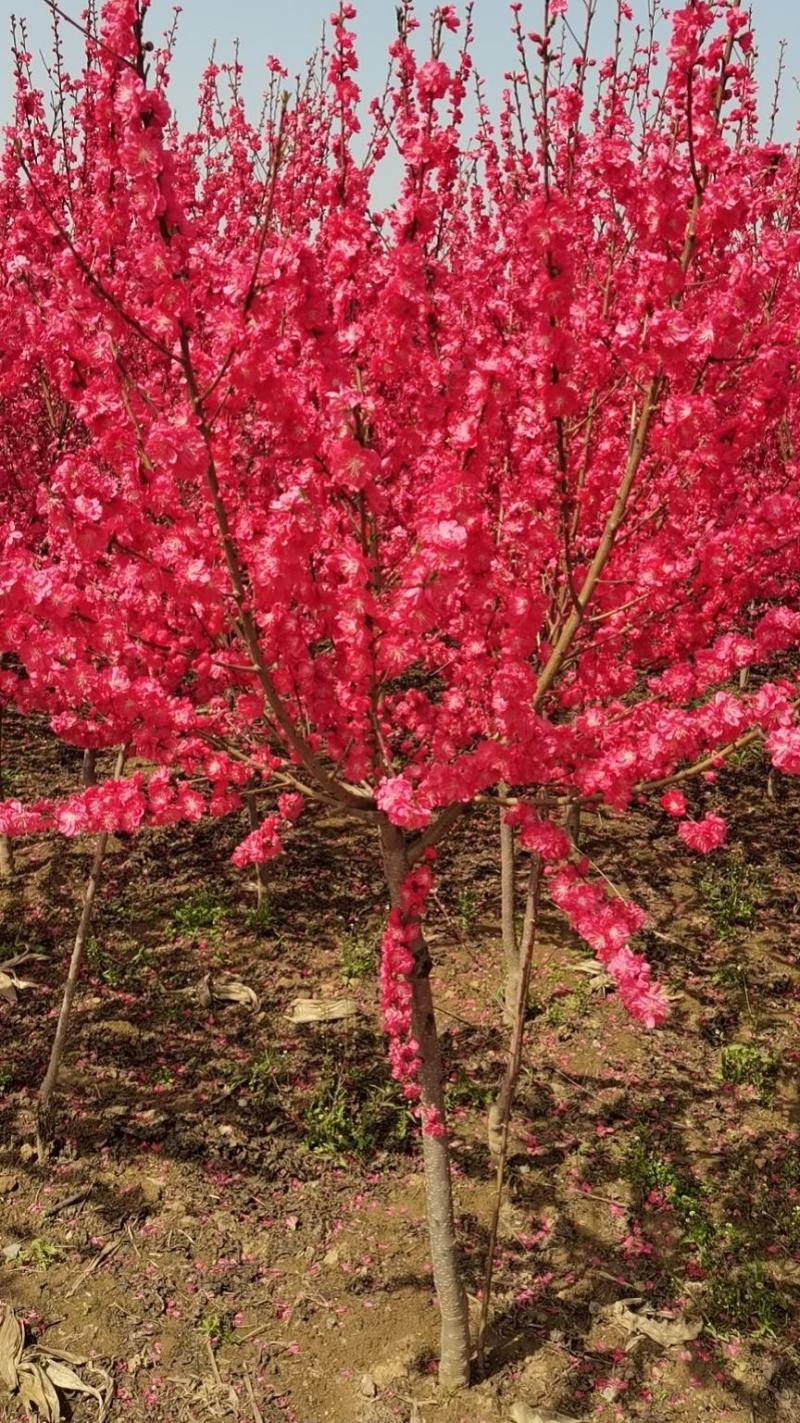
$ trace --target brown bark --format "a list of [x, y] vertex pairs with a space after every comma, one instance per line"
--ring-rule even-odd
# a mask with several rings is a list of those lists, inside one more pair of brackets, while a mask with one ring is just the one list
[[489, 1113], [489, 1144], [492, 1155], [496, 1157], [496, 1189], [481, 1306], [477, 1345], [478, 1368], [483, 1370], [485, 1337], [488, 1320], [496, 1246], [508, 1148], [510, 1114], [521, 1064], [531, 967], [537, 927], [540, 879], [540, 861], [538, 856], [532, 856], [526, 899], [525, 917], [520, 956], [521, 962], [516, 1009], [504, 1080], [497, 1098]]
[[[515, 844], [513, 827], [505, 822], [507, 807], [500, 805], [500, 870], [501, 892], [501, 933], [505, 972], [503, 1022], [508, 1028], [513, 1025], [519, 988], [520, 958], [515, 919], [516, 894], [515, 889]], [[502, 796], [507, 788], [503, 783], [498, 787]]]
[[96, 765], [97, 753], [95, 749], [87, 748], [84, 752], [83, 759], [81, 781], [83, 787], [87, 788], [95, 785], [96, 781]]
[[581, 824], [581, 804], [580, 800], [576, 799], [570, 802], [567, 812], [565, 824], [565, 830], [574, 847], [578, 849], [580, 846]]
[[[49, 1157], [54, 1133], [54, 1109], [52, 1101], [65, 1051], [72, 1007], [81, 971], [109, 834], [103, 832], [98, 835], [71, 957], [47, 1070], [39, 1090], [36, 1114], [36, 1146], [39, 1163], [44, 1164]], [[125, 753], [123, 748], [118, 755], [114, 775], [117, 780], [122, 774]]]
[[[11, 838], [3, 833], [0, 837], [0, 879], [8, 879], [12, 877], [14, 872], [14, 862]], [[3, 783], [2, 764], [3, 747], [2, 742], [2, 710], [0, 710], [0, 800], [4, 799], [5, 795]]]
[[[262, 909], [266, 901], [267, 885], [267, 874], [266, 867], [262, 862], [255, 865], [256, 877], [255, 881], [257, 900], [257, 909]], [[260, 823], [256, 800], [252, 791], [246, 791], [244, 796], [251, 833], [258, 829]]]
[[[467, 1301], [462, 1279], [455, 1233], [448, 1136], [435, 1137], [424, 1134], [422, 1140], [427, 1213], [433, 1276], [440, 1311], [441, 1335], [439, 1381], [444, 1388], [450, 1390], [466, 1387], [469, 1382], [470, 1343]], [[436, 1027], [429, 976], [430, 960], [421, 929], [414, 948], [416, 965], [412, 979], [412, 1032], [419, 1047], [421, 1106], [433, 1109], [446, 1129], [441, 1052]], [[402, 883], [409, 868], [405, 838], [400, 830], [383, 821], [381, 825], [381, 838], [386, 878], [393, 908], [400, 908]]]

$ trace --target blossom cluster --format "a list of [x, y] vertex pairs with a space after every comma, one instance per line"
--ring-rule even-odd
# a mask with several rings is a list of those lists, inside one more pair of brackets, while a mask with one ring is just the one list
[[541, 818], [533, 807], [524, 802], [505, 812], [504, 819], [507, 824], [518, 828], [519, 844], [526, 850], [539, 856], [546, 862], [556, 862], [564, 860], [569, 856], [571, 847], [569, 838], [563, 829], [550, 820]]
[[[476, 134], [464, 116], [473, 60], [454, 5], [438, 7], [440, 42], [420, 57], [410, 5], [391, 49], [387, 92], [367, 106], [372, 131], [364, 144], [352, 6], [338, 8], [320, 82], [284, 96], [281, 63], [271, 60], [261, 117], [247, 115], [241, 85], [216, 61], [203, 74], [197, 123], [184, 130], [169, 109], [169, 49], [144, 49], [137, 0], [106, 0], [79, 74], [62, 76], [57, 103], [33, 86], [27, 54], [15, 54], [15, 103], [0, 174], [0, 704], [47, 718], [57, 735], [78, 747], [123, 747], [154, 774], [54, 806], [3, 804], [0, 822], [12, 834], [165, 824], [238, 809], [244, 786], [283, 772], [280, 784], [416, 834], [504, 782], [530, 798], [591, 799], [619, 812], [681, 768], [758, 732], [779, 770], [800, 773], [795, 654], [800, 642], [800, 401], [796, 355], [800, 293], [799, 152], [759, 136], [748, 15], [725, 0], [677, 9], [657, 87], [655, 42], [631, 27], [632, 64], [600, 63], [589, 103], [585, 60], [556, 65], [549, 40], [519, 38], [519, 66], [550, 63], [540, 111], [521, 107], [526, 85], [513, 72], [495, 123], [482, 102]], [[550, 882], [601, 942], [619, 908], [596, 902], [588, 925], [587, 886], [564, 888], [565, 837], [556, 825], [526, 809], [517, 816], [521, 844], [560, 868]], [[276, 854], [297, 805], [281, 806], [234, 851], [239, 864]], [[664, 804], [686, 846], [709, 853], [725, 840], [720, 818], [688, 819], [675, 792]], [[623, 999], [655, 1021], [649, 984], [619, 948], [614, 955]], [[410, 952], [402, 912], [392, 911], [388, 960]], [[389, 148], [397, 162], [396, 197], [381, 206]]]
[[[418, 1077], [420, 1066], [419, 1045], [414, 1036], [412, 979], [419, 966], [421, 923], [433, 880], [431, 864], [435, 852], [429, 851], [426, 859], [407, 873], [400, 888], [400, 904], [391, 909], [381, 944], [380, 973], [380, 1007], [382, 1023], [388, 1039], [388, 1052], [392, 1075], [400, 1084], [407, 1101], [418, 1102], [421, 1094]], [[434, 1110], [426, 1105], [421, 1108], [423, 1128], [427, 1135], [437, 1136], [443, 1133], [443, 1126]]]
[[649, 1028], [657, 1026], [667, 1016], [668, 1006], [663, 990], [652, 980], [650, 966], [629, 948], [629, 938], [644, 923], [644, 914], [640, 907], [621, 898], [608, 896], [600, 885], [588, 881], [579, 866], [565, 865], [547, 871], [549, 892], [555, 904], [562, 909], [575, 932], [590, 946], [615, 983], [621, 1001], [632, 1016]]

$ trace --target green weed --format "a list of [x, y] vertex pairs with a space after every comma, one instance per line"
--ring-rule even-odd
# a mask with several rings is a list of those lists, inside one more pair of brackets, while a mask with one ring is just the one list
[[271, 900], [265, 900], [263, 904], [248, 911], [245, 919], [246, 927], [252, 932], [258, 935], [264, 935], [270, 932], [274, 925], [274, 908]]
[[[766, 1273], [762, 1264], [754, 1255], [761, 1247], [756, 1233], [741, 1225], [715, 1219], [712, 1201], [706, 1188], [689, 1173], [657, 1154], [645, 1136], [635, 1138], [624, 1159], [623, 1173], [643, 1199], [654, 1189], [659, 1190], [671, 1204], [686, 1244], [707, 1276], [705, 1311], [710, 1332], [716, 1334], [733, 1331], [757, 1336], [774, 1335], [787, 1317], [788, 1307], [784, 1293]], [[748, 1216], [749, 1226], [753, 1225], [754, 1214], [751, 1210]], [[797, 1227], [800, 1231], [800, 1210], [798, 1206]]]
[[737, 928], [749, 926], [754, 922], [760, 885], [760, 877], [755, 868], [747, 864], [738, 856], [730, 855], [724, 863], [709, 866], [699, 886], [700, 899], [713, 924], [717, 937], [726, 938]]
[[783, 1291], [766, 1274], [760, 1260], [745, 1260], [732, 1264], [729, 1268], [715, 1271], [709, 1283], [709, 1312], [718, 1318], [720, 1322], [760, 1337], [776, 1337], [790, 1313], [790, 1305]]
[[762, 1099], [770, 1093], [779, 1064], [779, 1058], [763, 1049], [747, 1044], [733, 1043], [722, 1047], [720, 1055], [720, 1076], [722, 1080], [737, 1085], [744, 1085], [753, 1087]]
[[30, 1264], [38, 1271], [42, 1272], [47, 1270], [50, 1265], [61, 1258], [62, 1253], [59, 1247], [41, 1237], [34, 1237], [21, 1253], [21, 1257], [25, 1262]]
[[670, 1203], [680, 1223], [684, 1240], [696, 1251], [699, 1262], [705, 1269], [711, 1262], [716, 1235], [716, 1228], [710, 1215], [708, 1198], [700, 1184], [689, 1174], [683, 1172], [672, 1162], [658, 1156], [645, 1137], [636, 1137], [624, 1161], [624, 1175], [644, 1198], [653, 1190], [658, 1190]]
[[796, 1252], [800, 1247], [800, 1205], [794, 1205], [784, 1214], [781, 1224], [791, 1249]]
[[592, 996], [592, 987], [588, 979], [582, 977], [571, 992], [563, 996], [552, 999], [540, 1016], [546, 1026], [552, 1028], [567, 1027], [586, 1015], [590, 1007]]
[[185, 931], [212, 930], [218, 926], [227, 913], [226, 907], [208, 891], [201, 891], [187, 899], [174, 910], [173, 921], [176, 927]]
[[375, 936], [352, 932], [339, 938], [342, 977], [347, 983], [365, 978], [374, 972], [377, 960]]
[[10, 1087], [13, 1079], [13, 1075], [10, 1069], [6, 1068], [0, 1068], [0, 1095], [4, 1094]]
[[458, 894], [456, 905], [456, 920], [461, 938], [464, 939], [468, 938], [477, 917], [477, 905], [473, 896], [469, 890], [461, 889]]
[[198, 1332], [213, 1341], [219, 1347], [223, 1347], [232, 1343], [235, 1337], [235, 1328], [229, 1315], [223, 1312], [208, 1310], [200, 1319], [197, 1326]]
[[370, 1157], [379, 1149], [404, 1150], [409, 1138], [409, 1113], [399, 1100], [395, 1084], [373, 1070], [352, 1067], [350, 1071], [328, 1064], [317, 1085], [305, 1113], [307, 1145], [314, 1152], [331, 1160], [349, 1156]]
[[746, 964], [738, 958], [725, 960], [711, 975], [711, 982], [715, 987], [736, 990], [744, 990], [747, 986]]
[[119, 966], [114, 957], [91, 936], [86, 943], [86, 962], [92, 976], [99, 979], [112, 989], [118, 987], [121, 981], [121, 975]]
[[488, 1110], [496, 1094], [496, 1090], [466, 1073], [463, 1069], [459, 1068], [447, 1083], [445, 1089], [445, 1102], [448, 1110], [454, 1107], [476, 1108], [482, 1110]]
[[727, 758], [727, 765], [732, 768], [741, 768], [749, 765], [754, 766], [765, 761], [765, 754], [763, 742], [756, 740], [734, 750]]
[[94, 937], [89, 937], [86, 946], [86, 961], [92, 975], [101, 980], [108, 988], [117, 989], [134, 977], [142, 969], [150, 966], [149, 950], [143, 945], [120, 946], [118, 953], [112, 953]]
[[278, 1078], [279, 1067], [275, 1054], [268, 1049], [252, 1062], [247, 1080], [248, 1091], [256, 1104], [263, 1105], [280, 1091], [280, 1084]]

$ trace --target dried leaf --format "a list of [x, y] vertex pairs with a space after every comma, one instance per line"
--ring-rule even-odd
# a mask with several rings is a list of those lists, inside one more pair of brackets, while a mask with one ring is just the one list
[[581, 1423], [573, 1416], [568, 1416], [556, 1411], [544, 1408], [534, 1408], [522, 1402], [517, 1402], [512, 1406], [510, 1416], [514, 1423]]
[[354, 999], [323, 999], [301, 998], [294, 1001], [287, 1016], [293, 1023], [324, 1022], [338, 1020], [355, 1016], [358, 1012], [358, 1005]]
[[0, 973], [7, 973], [19, 966], [23, 963], [36, 960], [43, 961], [47, 960], [48, 955], [40, 953], [32, 953], [24, 952], [0, 963]]
[[101, 1368], [90, 1369], [103, 1382], [101, 1387], [85, 1382], [75, 1370], [87, 1366], [87, 1360], [82, 1356], [40, 1345], [25, 1346], [24, 1325], [9, 1308], [0, 1305], [0, 1381], [38, 1423], [60, 1423], [62, 1412], [57, 1391], [81, 1394], [92, 1398], [98, 1403], [98, 1423], [105, 1418], [112, 1390], [112, 1378]]
[[216, 979], [207, 973], [197, 986], [197, 995], [202, 1007], [211, 1007], [214, 1002], [230, 1002], [249, 1007], [254, 1011], [260, 1006], [259, 999], [253, 989], [239, 980], [231, 979]]
[[611, 986], [612, 980], [597, 960], [589, 958], [570, 965], [571, 969], [586, 976], [589, 981], [588, 985], [591, 991], [607, 991]]
[[209, 1008], [212, 1006], [213, 1000], [211, 989], [211, 974], [206, 974], [197, 986], [197, 997], [202, 1008]]
[[44, 1357], [61, 1361], [75, 1368], [87, 1366], [88, 1361], [85, 1356], [76, 1355], [69, 1352], [47, 1347], [40, 1345], [36, 1345], [32, 1351], [33, 1354]]
[[644, 1336], [666, 1348], [674, 1347], [695, 1340], [703, 1330], [704, 1324], [702, 1317], [679, 1314], [672, 1317], [658, 1316], [646, 1306], [640, 1310], [634, 1310], [628, 1307], [641, 1302], [637, 1299], [617, 1301], [607, 1312], [625, 1331], [634, 1336]]
[[496, 1101], [491, 1104], [488, 1112], [487, 1125], [488, 1144], [491, 1156], [496, 1160], [502, 1155], [504, 1135], [502, 1106]]
[[259, 999], [254, 990], [239, 980], [229, 980], [223, 982], [213, 981], [211, 989], [213, 998], [225, 1002], [231, 1002], [257, 1009], [259, 1005]]
[[19, 979], [15, 973], [7, 973], [0, 970], [0, 997], [11, 1004], [16, 1004], [19, 991], [36, 986], [31, 980]]
[[22, 1357], [24, 1342], [24, 1327], [11, 1310], [0, 1305], [0, 1378], [0, 1382], [12, 1393], [17, 1387], [17, 1367]]
[[88, 1395], [94, 1398], [102, 1405], [104, 1400], [100, 1390], [82, 1380], [75, 1371], [59, 1360], [53, 1358], [49, 1358], [42, 1361], [42, 1365], [54, 1387], [63, 1391], [74, 1392]]
[[18, 1391], [20, 1399], [30, 1415], [32, 1407], [36, 1409], [36, 1416], [40, 1423], [60, 1423], [61, 1409], [57, 1393], [43, 1369], [36, 1363], [26, 1360], [20, 1366], [18, 1373]]

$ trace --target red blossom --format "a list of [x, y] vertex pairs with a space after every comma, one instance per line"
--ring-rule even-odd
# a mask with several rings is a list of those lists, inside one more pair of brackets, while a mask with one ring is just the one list
[[[464, 115], [470, 50], [419, 57], [404, 33], [393, 44], [387, 98], [366, 108], [374, 130], [364, 144], [352, 6], [335, 13], [326, 81], [281, 100], [281, 64], [270, 59], [264, 123], [248, 118], [238, 85], [225, 97], [215, 64], [203, 74], [198, 122], [182, 129], [167, 104], [170, 55], [142, 51], [136, 0], [108, 0], [81, 72], [64, 80], [58, 139], [22, 56], [16, 56], [16, 100], [0, 174], [0, 615], [0, 703], [45, 716], [64, 741], [102, 750], [123, 746], [151, 773], [55, 805], [0, 805], [0, 828], [13, 835], [161, 825], [238, 811], [243, 787], [271, 777], [371, 824], [384, 815], [412, 839], [505, 781], [523, 801], [588, 799], [618, 812], [684, 767], [762, 732], [777, 768], [798, 773], [792, 653], [800, 644], [797, 322], [800, 282], [797, 149], [760, 139], [754, 82], [746, 66], [731, 61], [719, 89], [727, 35], [750, 44], [743, 13], [718, 0], [676, 11], [662, 81], [652, 88], [653, 63], [601, 66], [590, 108], [574, 68], [547, 91], [546, 174], [506, 92], [494, 129], [485, 105], [476, 135]], [[550, 883], [618, 980], [621, 998], [646, 1021], [657, 1022], [664, 1004], [626, 943], [636, 915], [558, 873]], [[240, 863], [271, 855], [302, 802], [289, 791], [235, 852]], [[567, 838], [550, 818], [520, 812], [521, 843], [555, 865], [569, 856]], [[681, 823], [683, 843], [707, 851], [723, 842], [720, 820]], [[393, 918], [386, 952], [402, 980], [407, 923]], [[382, 208], [384, 154], [397, 150], [397, 194]], [[454, 6], [440, 6], [435, 19], [443, 44], [458, 24]], [[736, 678], [757, 665], [762, 686], [750, 693]], [[673, 790], [660, 803], [676, 817], [686, 809]]]
[[680, 818], [686, 815], [687, 805], [686, 797], [679, 791], [674, 789], [666, 792], [659, 798], [659, 804], [669, 815]]
[[700, 821], [684, 820], [679, 824], [677, 833], [682, 842], [694, 851], [704, 854], [710, 853], [723, 845], [726, 839], [727, 829], [724, 819], [714, 814], [709, 813]]

